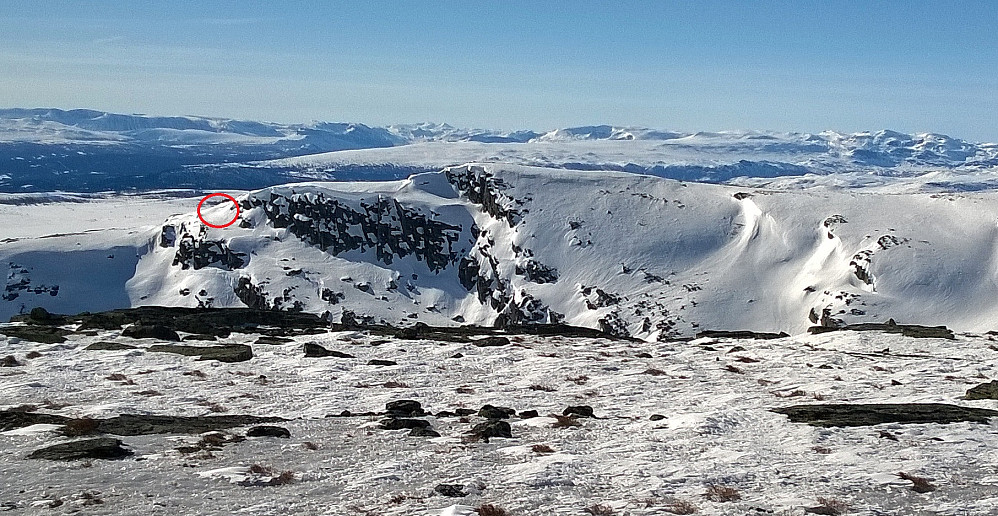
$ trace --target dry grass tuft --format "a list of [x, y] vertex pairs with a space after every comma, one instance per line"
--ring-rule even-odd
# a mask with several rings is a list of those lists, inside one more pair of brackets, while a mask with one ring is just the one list
[[557, 391], [557, 389], [553, 387], [538, 384], [534, 384], [529, 387], [533, 391], [553, 392]]
[[616, 513], [612, 507], [604, 505], [598, 504], [594, 504], [584, 509], [584, 512], [593, 516], [614, 516]]
[[934, 491], [938, 488], [930, 482], [928, 478], [920, 477], [908, 474], [904, 472], [900, 472], [896, 475], [902, 479], [912, 482], [912, 490], [918, 493], [926, 493]]
[[712, 485], [707, 488], [704, 497], [711, 501], [718, 502], [733, 502], [741, 499], [741, 496], [737, 489], [728, 486]]
[[847, 513], [851, 505], [841, 500], [823, 497], [818, 497], [817, 500], [822, 513], [831, 516], [838, 516]]
[[550, 417], [556, 418], [556, 422], [552, 424], [552, 428], [563, 428], [578, 427], [583, 426], [576, 419], [568, 416], [559, 415], [555, 414], [550, 414]]
[[508, 512], [500, 507], [490, 504], [483, 504], [478, 507], [475, 511], [481, 516], [509, 516]]
[[71, 437], [75, 437], [96, 434], [98, 431], [99, 425], [99, 421], [85, 416], [84, 418], [74, 419], [67, 422], [60, 431], [65, 435]]
[[669, 498], [666, 502], [663, 508], [667, 512], [678, 515], [688, 515], [697, 513], [700, 509], [690, 501], [673, 498]]
[[544, 444], [536, 444], [531, 447], [531, 450], [535, 453], [542, 454], [546, 454], [555, 453], [555, 450], [548, 445]]

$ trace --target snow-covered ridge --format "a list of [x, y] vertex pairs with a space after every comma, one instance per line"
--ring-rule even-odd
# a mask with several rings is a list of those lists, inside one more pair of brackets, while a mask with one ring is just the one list
[[896, 178], [921, 178], [897, 188], [929, 191], [993, 190], [998, 182], [998, 145], [970, 142], [934, 133], [909, 135], [892, 131], [851, 133], [785, 133], [758, 131], [682, 132], [633, 127], [601, 125], [557, 129], [553, 131], [468, 129], [433, 123], [370, 127], [362, 124], [315, 122], [307, 124], [284, 124], [201, 117], [156, 117], [114, 114], [88, 110], [0, 109], [0, 191], [92, 191], [175, 188], [248, 189], [309, 180], [391, 180], [469, 162], [492, 162], [577, 170], [634, 172], [690, 181], [763, 185], [788, 188], [885, 185], [895, 188]]
[[[415, 323], [500, 325], [563, 322], [651, 340], [691, 335], [705, 329], [803, 332], [808, 326], [887, 321], [950, 326], [959, 331], [980, 331], [998, 328], [998, 200], [994, 193], [893, 195], [850, 191], [781, 191], [683, 182], [627, 173], [592, 173], [491, 164], [470, 164], [390, 182], [292, 184], [237, 195], [241, 210], [238, 222], [222, 230], [201, 225], [192, 208], [144, 234], [134, 233], [112, 253], [99, 250], [79, 252], [72, 237], [15, 242], [0, 248], [0, 263], [11, 264], [2, 309], [7, 315], [39, 304], [57, 311], [86, 310], [94, 298], [92, 281], [86, 288], [68, 283], [64, 271], [111, 267], [110, 254], [118, 266], [102, 299], [126, 299], [130, 305], [249, 307], [298, 310], [403, 326]], [[202, 211], [208, 220], [231, 220], [235, 206], [225, 203]]]

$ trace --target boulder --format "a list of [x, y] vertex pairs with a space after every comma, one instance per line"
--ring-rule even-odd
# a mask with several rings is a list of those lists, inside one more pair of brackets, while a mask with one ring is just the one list
[[412, 437], [439, 437], [442, 435], [434, 429], [427, 427], [417, 427], [411, 429], [408, 435]]
[[279, 345], [287, 343], [294, 342], [294, 339], [285, 337], [274, 336], [270, 336], [264, 335], [256, 339], [255, 343], [258, 344], [275, 345]]
[[492, 419], [486, 422], [475, 425], [471, 430], [471, 434], [485, 442], [489, 442], [489, 439], [494, 437], [509, 438], [513, 438], [510, 425], [506, 421]]
[[283, 427], [267, 425], [251, 427], [246, 433], [246, 437], [267, 437], [286, 438], [290, 438], [291, 434], [289, 430]]
[[394, 417], [415, 417], [422, 416], [426, 414], [419, 402], [412, 400], [398, 400], [396, 401], [388, 402], [386, 405], [386, 411], [389, 416]]
[[393, 366], [398, 365], [396, 361], [377, 359], [373, 359], [368, 362], [368, 365], [377, 366]]
[[305, 358], [323, 358], [327, 357], [342, 358], [356, 358], [352, 355], [333, 350], [329, 350], [314, 342], [304, 343]]
[[515, 414], [515, 410], [507, 407], [497, 407], [487, 404], [480, 409], [478, 413], [479, 416], [489, 419], [508, 419], [510, 416]]
[[0, 333], [9, 337], [13, 337], [28, 341], [40, 343], [51, 344], [62, 343], [66, 341], [66, 336], [72, 334], [73, 332], [57, 327], [49, 326], [27, 325], [23, 326], [13, 326], [0, 328]]
[[774, 412], [789, 416], [791, 422], [807, 424], [820, 427], [845, 427], [868, 426], [887, 423], [916, 424], [921, 423], [939, 423], [944, 424], [958, 422], [988, 423], [989, 419], [998, 416], [998, 411], [992, 410], [943, 404], [927, 403], [900, 403], [896, 404], [822, 404], [800, 405], [770, 409]]
[[465, 490], [465, 486], [460, 484], [439, 484], [433, 488], [435, 493], [447, 497], [465, 497], [469, 494]]
[[84, 349], [89, 350], [99, 350], [114, 351], [136, 349], [138, 348], [132, 345], [116, 342], [100, 341], [89, 345]]
[[250, 346], [241, 344], [224, 344], [226, 345], [205, 346], [163, 345], [153, 345], [146, 349], [150, 352], [162, 352], [173, 353], [188, 356], [198, 356], [200, 360], [216, 360], [222, 362], [230, 363], [247, 361], [253, 358], [252, 348]]
[[472, 341], [472, 344], [478, 347], [494, 347], [505, 346], [510, 344], [510, 340], [505, 337], [498, 336], [496, 337], [488, 337], [479, 339]]
[[528, 419], [535, 418], [539, 416], [539, 414], [537, 410], [527, 410], [519, 412], [519, 417], [522, 419]]
[[594, 409], [590, 406], [584, 405], [579, 406], [569, 406], [563, 411], [563, 415], [566, 416], [583, 417], [590, 418], [594, 417]]
[[137, 323], [122, 330], [121, 336], [137, 339], [150, 338], [154, 339], [178, 342], [181, 340], [176, 331], [165, 326], [156, 324], [152, 325], [148, 325]]
[[428, 428], [431, 426], [429, 422], [425, 420], [404, 418], [399, 419], [397, 418], [389, 418], [381, 421], [379, 427], [384, 430], [395, 430], [421, 428]]
[[983, 383], [967, 390], [965, 399], [969, 400], [998, 399], [998, 381], [990, 381], [992, 382]]
[[54, 445], [34, 451], [27, 458], [32, 459], [60, 460], [64, 461], [86, 459], [120, 459], [134, 454], [133, 452], [123, 447], [121, 440], [110, 438], [97, 438], [69, 442]]

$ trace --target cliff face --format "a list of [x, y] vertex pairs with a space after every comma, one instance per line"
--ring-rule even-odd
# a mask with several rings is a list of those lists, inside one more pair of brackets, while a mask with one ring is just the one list
[[[571, 172], [500, 165], [467, 165], [387, 183], [310, 183], [269, 188], [239, 197], [241, 214], [236, 224], [224, 229], [207, 228], [191, 215], [172, 217], [151, 240], [151, 252], [140, 260], [129, 294], [141, 304], [196, 306], [235, 306], [315, 312], [337, 321], [344, 316], [370, 322], [503, 325], [531, 323], [567, 323], [647, 339], [666, 339], [712, 329], [801, 332], [811, 324], [831, 326], [889, 320], [981, 328], [997, 310], [994, 273], [973, 263], [997, 263], [998, 233], [988, 221], [998, 219], [996, 205], [973, 197], [901, 196], [766, 191], [681, 182], [628, 174]], [[231, 217], [232, 206], [220, 205], [218, 219]], [[971, 223], [965, 215], [979, 213]]]

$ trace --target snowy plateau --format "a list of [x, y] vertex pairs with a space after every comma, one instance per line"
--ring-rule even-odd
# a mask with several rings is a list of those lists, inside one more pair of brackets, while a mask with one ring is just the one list
[[[5, 272], [0, 313], [0, 355], [0, 510], [18, 514], [329, 514], [453, 516], [719, 514], [998, 514], [998, 315], [998, 146], [933, 134], [724, 132], [691, 133], [599, 126], [541, 132], [466, 130], [444, 125], [276, 124], [193, 117], [152, 117], [85, 111], [0, 109], [0, 264]], [[197, 203], [210, 192], [227, 192], [237, 201], [206, 201], [202, 220]]]

